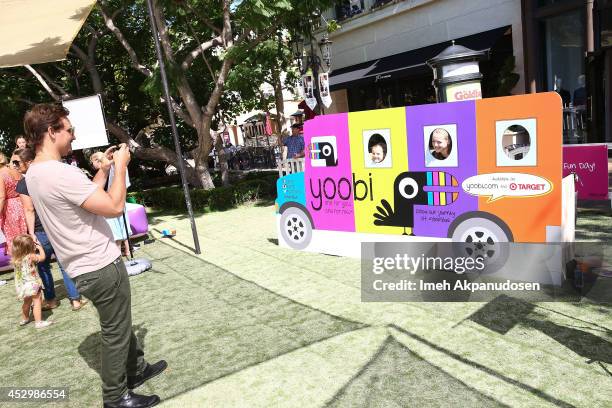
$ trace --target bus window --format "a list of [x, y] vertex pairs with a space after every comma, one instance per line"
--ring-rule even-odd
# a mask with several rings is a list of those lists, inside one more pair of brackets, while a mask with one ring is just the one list
[[497, 121], [496, 124], [497, 166], [537, 166], [536, 142], [537, 138], [536, 131], [537, 126], [535, 119], [522, 119], [518, 120], [511, 120]]
[[364, 130], [363, 133], [364, 161], [364, 166], [367, 168], [392, 168], [392, 159], [390, 129], [375, 129], [373, 130]]
[[426, 167], [458, 167], [458, 161], [457, 128], [456, 124], [425, 126], [423, 128], [425, 163]]

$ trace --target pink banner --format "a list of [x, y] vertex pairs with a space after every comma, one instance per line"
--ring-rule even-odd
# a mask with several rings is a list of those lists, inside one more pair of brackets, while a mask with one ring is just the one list
[[578, 177], [576, 184], [578, 195], [578, 199], [585, 200], [608, 200], [608, 168], [607, 145], [603, 144], [590, 144], [588, 145], [569, 145], [563, 146], [563, 177], [574, 172]]

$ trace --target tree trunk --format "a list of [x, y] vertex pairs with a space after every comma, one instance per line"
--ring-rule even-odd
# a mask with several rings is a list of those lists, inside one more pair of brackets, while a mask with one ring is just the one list
[[223, 143], [222, 132], [216, 132], [215, 147], [217, 155], [219, 162], [219, 170], [221, 174], [221, 179], [223, 187], [229, 186], [229, 170], [228, 166], [227, 159]]
[[207, 159], [202, 161], [200, 157], [195, 157], [195, 168], [190, 172], [188, 172], [189, 176], [190, 183], [196, 186], [199, 186], [205, 190], [210, 190], [215, 187], [209, 170], [208, 163], [208, 157], [205, 158]]
[[275, 72], [273, 74], [273, 85], [275, 97], [275, 105], [277, 113], [276, 121], [279, 134], [277, 138], [277, 143], [279, 147], [282, 147], [283, 139], [284, 136], [289, 134], [286, 124], [284, 109], [284, 99], [282, 91], [282, 85], [280, 75]]

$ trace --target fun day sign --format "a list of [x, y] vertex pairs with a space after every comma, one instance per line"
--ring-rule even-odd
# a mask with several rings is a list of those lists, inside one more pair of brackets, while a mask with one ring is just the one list
[[579, 200], [608, 200], [608, 149], [606, 144], [586, 144], [582, 145], [569, 145], [563, 146], [563, 177], [573, 173], [577, 175], [576, 188]]
[[536, 243], [565, 241], [573, 232], [573, 221], [567, 219], [572, 212], [564, 209], [564, 191], [572, 185], [562, 181], [562, 110], [559, 95], [552, 93], [545, 93], [317, 116], [305, 124], [305, 171], [282, 176], [277, 183], [277, 227], [280, 245], [296, 249], [359, 257], [360, 242], [385, 241], [448, 241], [463, 242], [474, 228], [482, 230], [497, 242], [517, 242]]

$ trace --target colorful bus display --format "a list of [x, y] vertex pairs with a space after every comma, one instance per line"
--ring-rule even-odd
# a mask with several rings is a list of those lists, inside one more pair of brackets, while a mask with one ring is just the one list
[[444, 240], [460, 242], [563, 242], [573, 233], [573, 220], [565, 220], [562, 198], [562, 101], [555, 92], [527, 95], [326, 115], [315, 118], [305, 123], [305, 140], [306, 152], [303, 172], [288, 174], [277, 181], [277, 218], [280, 245], [296, 249], [343, 255], [358, 255], [360, 241], [425, 241]]

